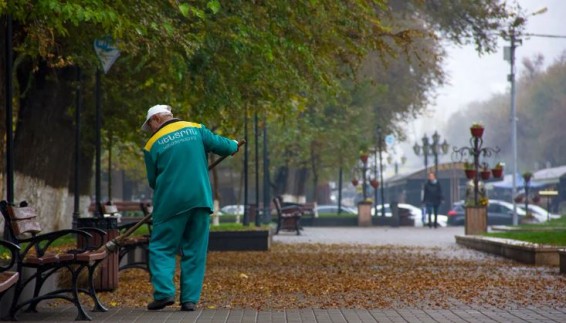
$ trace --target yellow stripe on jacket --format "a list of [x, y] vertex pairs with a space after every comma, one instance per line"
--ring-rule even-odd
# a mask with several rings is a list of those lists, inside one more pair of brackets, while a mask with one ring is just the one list
[[167, 125], [154, 134], [147, 142], [144, 149], [149, 152], [156, 141], [160, 138], [171, 133], [187, 127], [197, 128], [201, 128], [201, 124], [190, 122], [182, 121], [178, 121], [180, 122], [175, 122]]

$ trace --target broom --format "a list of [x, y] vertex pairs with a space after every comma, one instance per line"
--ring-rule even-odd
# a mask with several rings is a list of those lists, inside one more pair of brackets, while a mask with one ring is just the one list
[[[152, 212], [141, 219], [141, 220], [127, 230], [122, 234], [118, 236], [107, 242], [93, 252], [96, 253], [103, 253], [105, 258], [110, 253], [115, 252], [119, 250], [120, 244], [122, 241], [128, 237], [144, 224], [148, 222], [152, 216]], [[71, 275], [59, 275], [58, 284], [60, 287], [65, 286], [71, 286]], [[77, 282], [78, 286], [86, 286], [86, 283], [88, 280], [87, 270], [83, 270], [79, 275]], [[214, 168], [228, 156], [223, 156], [207, 167], [209, 171]], [[245, 144], [247, 140], [240, 140], [238, 143], [238, 148]], [[96, 277], [98, 271], [101, 267], [97, 267], [94, 277]]]

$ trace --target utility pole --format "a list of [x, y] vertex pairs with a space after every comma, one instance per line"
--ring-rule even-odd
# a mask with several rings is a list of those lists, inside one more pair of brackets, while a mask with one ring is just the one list
[[515, 197], [517, 193], [517, 181], [516, 177], [517, 171], [517, 128], [516, 105], [516, 93], [515, 70], [515, 52], [517, 44], [518, 39], [516, 37], [515, 29], [511, 27], [510, 38], [509, 56], [510, 68], [510, 73], [507, 80], [511, 83], [511, 121], [512, 163], [512, 184], [513, 218], [513, 225], [518, 225], [518, 221], [517, 206], [515, 201]]
[[513, 215], [513, 225], [518, 225], [517, 205], [515, 201], [515, 197], [517, 193], [517, 180], [516, 176], [518, 171], [517, 166], [517, 127], [516, 104], [516, 93], [515, 70], [515, 53], [517, 45], [523, 42], [517, 38], [517, 32], [516, 28], [518, 19], [524, 20], [529, 16], [533, 16], [545, 13], [548, 9], [544, 7], [524, 17], [518, 17], [509, 29], [509, 37], [510, 45], [511, 46], [504, 48], [504, 59], [510, 62], [510, 74], [507, 76], [511, 86], [511, 120], [512, 164], [512, 193]]

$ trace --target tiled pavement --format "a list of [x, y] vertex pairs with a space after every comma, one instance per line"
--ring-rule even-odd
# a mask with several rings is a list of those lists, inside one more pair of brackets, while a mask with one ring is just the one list
[[[464, 306], [448, 309], [409, 309], [405, 308], [395, 309], [294, 309], [266, 311], [258, 311], [250, 309], [201, 309], [194, 312], [180, 312], [177, 307], [168, 308], [162, 311], [151, 312], [141, 308], [113, 308], [104, 313], [89, 313], [94, 321], [115, 322], [215, 322], [257, 322], [261, 323], [290, 322], [296, 323], [307, 322], [327, 323], [344, 322], [541, 322], [566, 322], [566, 304], [560, 308], [541, 307], [516, 309], [499, 309]], [[306, 228], [301, 236], [290, 234], [281, 234], [275, 237], [275, 241], [285, 243], [366, 243], [374, 245], [412, 245], [428, 247], [456, 247], [454, 235], [463, 234], [463, 228], [442, 228], [437, 230], [425, 228]], [[21, 322], [58, 322], [73, 321], [77, 310], [70, 306], [56, 308], [41, 308], [39, 313], [21, 313], [17, 316]]]
[[[282, 323], [298, 323], [387, 322], [526, 322], [566, 322], [566, 307], [559, 309], [544, 308], [534, 309], [504, 310], [478, 308], [462, 310], [458, 309], [444, 310], [418, 310], [408, 309], [386, 310], [346, 309], [291, 309], [283, 311], [261, 311], [236, 309], [200, 310], [193, 312], [183, 312], [171, 309], [153, 312], [138, 308], [116, 308], [104, 313], [89, 313], [95, 322], [146, 322], [150, 323], [165, 322], [195, 322], [226, 323], [235, 322]], [[40, 313], [21, 313], [18, 317], [21, 322], [60, 322], [73, 321], [76, 315], [76, 309], [71, 307], [54, 309], [42, 309]]]

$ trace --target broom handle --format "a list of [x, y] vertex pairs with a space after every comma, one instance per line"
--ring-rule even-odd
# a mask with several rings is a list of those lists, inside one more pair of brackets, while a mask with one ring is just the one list
[[[139, 222], [138, 222], [127, 230], [122, 234], [111, 240], [111, 242], [117, 243], [115, 241], [119, 241], [129, 236], [130, 235], [140, 227], [151, 219], [152, 215], [151, 213], [143, 217]], [[210, 170], [217, 166], [218, 164], [224, 160], [227, 156], [222, 156], [222, 157], [215, 161], [215, 162], [208, 166], [208, 170]], [[246, 143], [246, 141], [241, 139], [238, 143], [238, 148]], [[106, 250], [106, 245], [104, 245], [98, 249], [105, 248]]]
[[[210, 165], [208, 166], [208, 170], [210, 170], [212, 169], [226, 158], [229, 156], [223, 156], [221, 157]], [[242, 140], [241, 140], [237, 143], [238, 149], [247, 142], [246, 141], [245, 139], [244, 139]]]

